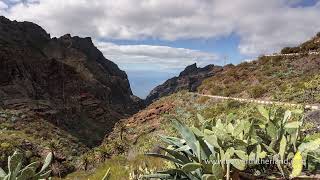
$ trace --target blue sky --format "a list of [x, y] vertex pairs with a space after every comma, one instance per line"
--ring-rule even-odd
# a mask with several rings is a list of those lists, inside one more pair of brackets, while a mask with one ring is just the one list
[[[219, 53], [221, 61], [211, 60], [213, 61], [206, 64], [212, 64], [223, 65], [226, 61], [227, 65], [229, 63], [237, 64], [245, 59], [252, 58], [249, 56], [243, 55], [239, 53], [238, 48], [239, 42], [239, 38], [236, 34], [232, 34], [225, 37], [205, 39], [178, 40], [174, 41], [164, 41], [152, 39], [148, 39], [140, 41], [134, 41], [112, 40], [105, 40], [116, 44], [123, 45], [135, 45], [139, 44], [159, 46], [166, 46], [178, 48], [182, 48], [198, 50], [203, 52], [214, 53]], [[127, 72], [131, 86], [135, 94], [140, 97], [144, 98], [153, 88], [162, 83], [166, 80], [173, 77], [178, 75], [183, 69], [181, 67], [164, 72], [160, 71], [136, 70], [132, 70], [132, 68], [126, 66], [126, 64], [119, 64], [119, 66]]]
[[313, 6], [319, 1], [317, 0], [305, 0], [303, 1], [295, 1], [295, 2], [293, 1], [292, 7], [308, 7]]
[[228, 63], [238, 64], [243, 61], [253, 59], [262, 54], [278, 52], [283, 47], [296, 45], [307, 40], [320, 31], [320, 0], [234, 0], [230, 1], [220, 0], [127, 0], [107, 1], [101, 0], [0, 0], [0, 15], [4, 15], [12, 20], [31, 21], [40, 25], [52, 35], [58, 37], [68, 33], [75, 36], [92, 37], [96, 46], [104, 53], [105, 57], [117, 63], [119, 67], [127, 72], [134, 94], [144, 98], [151, 89], [183, 70], [185, 66], [189, 65], [195, 62], [200, 66], [211, 64], [223, 65], [225, 57]]

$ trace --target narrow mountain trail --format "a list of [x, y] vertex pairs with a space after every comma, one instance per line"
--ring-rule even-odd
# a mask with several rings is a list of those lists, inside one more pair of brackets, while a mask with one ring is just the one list
[[283, 54], [277, 54], [279, 53], [272, 54], [262, 55], [268, 57], [285, 56], [294, 56], [307, 55], [305, 54], [310, 55], [319, 55], [320, 53], [320, 52], [312, 51], [311, 52], [303, 53], [297, 53]]
[[260, 100], [254, 99], [238, 98], [232, 97], [218, 96], [205, 94], [195, 93], [194, 94], [199, 96], [213, 98], [213, 99], [228, 100], [233, 100], [242, 102], [253, 103], [269, 105], [268, 104], [274, 105], [285, 106], [293, 107], [302, 106], [306, 109], [315, 110], [320, 110], [320, 106], [318, 105], [300, 104], [291, 103], [285, 102], [274, 101]]
[[251, 58], [253, 59], [249, 59], [246, 61], [254, 61], [258, 59], [260, 59], [258, 58], [262, 56], [267, 57], [289, 57], [294, 56], [309, 55], [320, 55], [320, 52], [310, 51], [312, 52], [302, 53], [295, 53], [283, 54], [279, 53], [269, 54], [265, 54], [257, 57]]

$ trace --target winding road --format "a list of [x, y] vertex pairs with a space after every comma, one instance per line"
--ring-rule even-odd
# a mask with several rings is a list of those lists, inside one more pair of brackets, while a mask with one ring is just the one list
[[[315, 110], [320, 110], [320, 105], [318, 105], [298, 104], [285, 102], [273, 101], [260, 100], [252, 99], [239, 98], [231, 97], [220, 96], [203, 94], [197, 93], [193, 93], [199, 96], [207, 97], [215, 99], [228, 100], [234, 100], [242, 102], [252, 103], [263, 104], [268, 105], [266, 104], [271, 104], [276, 105], [293, 107], [302, 106], [306, 109]], [[290, 54], [275, 54], [263, 55], [267, 57], [286, 56], [297, 56], [302, 55], [307, 53], [292, 53]], [[320, 55], [320, 52], [316, 52], [310, 51], [312, 52], [307, 52], [308, 55]]]
[[283, 106], [295, 107], [302, 106], [306, 109], [315, 110], [320, 110], [320, 106], [318, 105], [310, 105], [290, 103], [286, 102], [272, 101], [261, 100], [251, 99], [239, 98], [231, 97], [219, 96], [203, 94], [197, 93], [193, 93], [196, 94], [198, 96], [207, 97], [215, 99], [226, 100], [233, 100], [241, 102], [252, 103], [262, 104], [269, 105], [267, 104]]

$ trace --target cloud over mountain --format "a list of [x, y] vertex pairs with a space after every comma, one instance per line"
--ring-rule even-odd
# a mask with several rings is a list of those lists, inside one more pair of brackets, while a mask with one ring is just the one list
[[200, 51], [182, 48], [175, 48], [164, 46], [138, 45], [118, 45], [111, 43], [99, 42], [95, 42], [95, 43], [105, 56], [111, 59], [126, 69], [134, 69], [136, 68], [148, 70], [164, 71], [169, 70], [182, 69], [186, 66], [196, 62], [201, 66], [209, 64], [213, 64], [218, 62], [218, 56], [214, 54]]
[[320, 15], [320, 2], [315, 0], [311, 6], [297, 6], [302, 0], [270, 0], [266, 1], [248, 0], [233, 0], [232, 2], [223, 0], [205, 0], [201, 1], [195, 0], [120, 0], [114, 1], [92, 0], [66, 0], [62, 1], [50, 0], [31, 1], [25, 0], [20, 2], [11, 3], [9, 10], [5, 12], [0, 12], [13, 19], [33, 21], [43, 26], [54, 35], [58, 36], [68, 32], [76, 35], [87, 36], [91, 36], [95, 38], [113, 39], [138, 40], [152, 38], [163, 40], [192, 39], [190, 38], [215, 38], [227, 36], [234, 33], [240, 37], [239, 51], [245, 55], [256, 55], [262, 53], [270, 53], [282, 47], [299, 43], [308, 38], [320, 30], [320, 21], [317, 20]]

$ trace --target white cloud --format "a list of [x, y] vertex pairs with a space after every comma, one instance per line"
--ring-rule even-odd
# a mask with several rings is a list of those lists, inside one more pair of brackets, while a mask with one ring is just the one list
[[5, 0], [6, 2], [11, 3], [15, 3], [24, 2], [21, 0]]
[[218, 56], [214, 54], [195, 50], [180, 48], [175, 48], [164, 46], [138, 45], [117, 45], [112, 43], [100, 42], [96, 41], [95, 44], [103, 53], [107, 57], [118, 64], [124, 69], [139, 70], [147, 70], [164, 71], [173, 70], [177, 69], [180, 70], [189, 65], [196, 62], [200, 66], [217, 63]]
[[311, 7], [302, 7], [294, 8], [291, 6], [303, 1], [301, 0], [232, 0], [232, 2], [224, 0], [127, 0], [116, 0], [112, 1], [100, 0], [40, 0], [39, 3], [29, 3], [25, 0], [24, 3], [19, 3], [13, 6], [6, 13], [1, 12], [12, 19], [27, 20], [38, 23], [54, 35], [58, 36], [68, 33], [83, 36], [91, 36], [95, 38], [118, 39], [125, 39], [129, 40], [147, 38], [154, 38], [168, 40], [199, 38], [212, 38], [230, 35], [232, 33], [239, 35], [240, 39], [239, 51], [245, 55], [255, 55], [274, 52], [284, 46], [294, 45], [303, 41], [309, 38], [320, 30], [320, 2]]
[[0, 0], [0, 13], [1, 11], [2, 10], [8, 8], [8, 5], [2, 1]]
[[[261, 13], [254, 14], [248, 13], [239, 24], [237, 32], [241, 35], [241, 40], [239, 48], [241, 53], [249, 55], [255, 55], [269, 53], [276, 51], [286, 46], [291, 46], [305, 41], [314, 36], [317, 31], [320, 31], [320, 21], [317, 20], [320, 14], [320, 2], [316, 6], [303, 8], [290, 8], [284, 5], [272, 6], [264, 6], [259, 9], [259, 7], [256, 9]], [[267, 11], [263, 8], [269, 9]]]
[[9, 4], [26, 3], [24, 4], [33, 3], [37, 3], [41, 0], [1, 0], [7, 2]]

